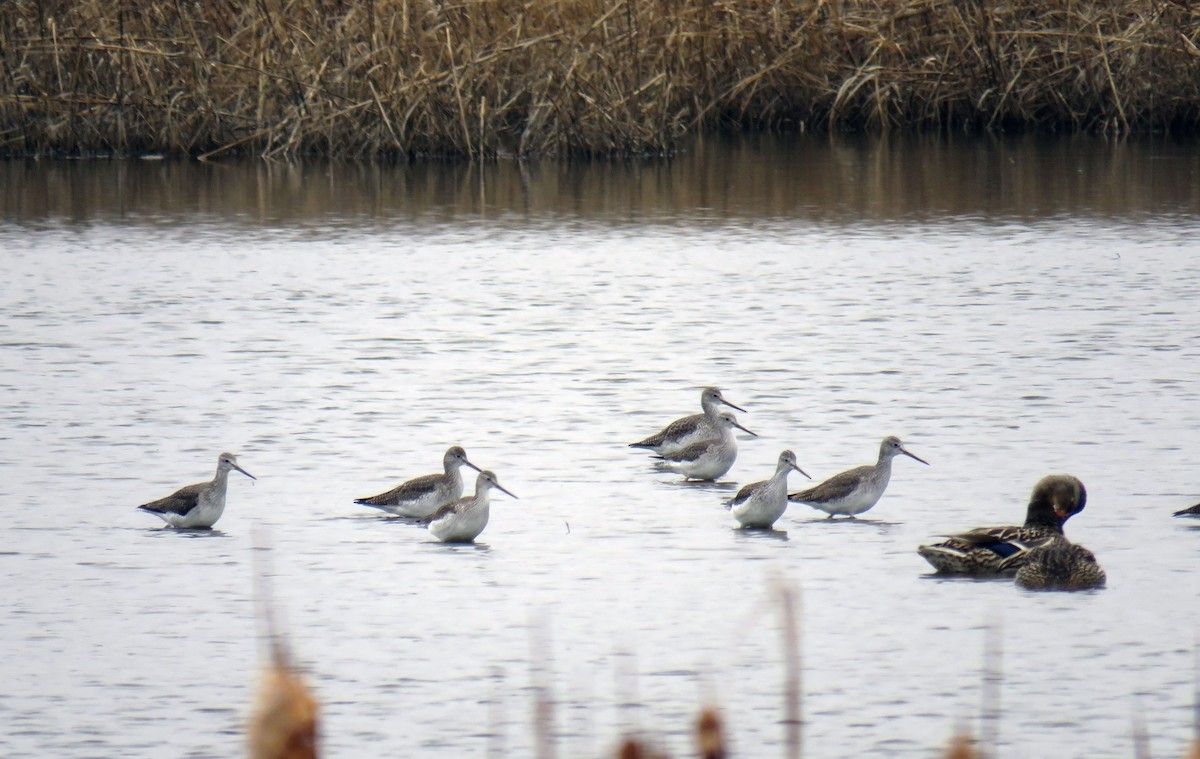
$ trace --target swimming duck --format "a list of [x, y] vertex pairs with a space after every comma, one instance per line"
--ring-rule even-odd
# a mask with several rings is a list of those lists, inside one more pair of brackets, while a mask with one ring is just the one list
[[1071, 591], [1101, 588], [1105, 585], [1106, 575], [1091, 551], [1079, 545], [1071, 543], [1064, 538], [1050, 540], [1050, 541], [1021, 555], [1016, 554], [1000, 564], [1000, 573], [1005, 573], [1010, 569], [1006, 564], [1011, 561], [1020, 560], [1020, 566], [1015, 575], [1015, 585], [1030, 590], [1058, 590]]
[[1021, 526], [984, 527], [951, 536], [939, 543], [919, 546], [918, 551], [939, 573], [984, 576], [1016, 572], [1028, 552], [1052, 540], [1063, 538], [1063, 525], [1070, 517], [1085, 509], [1086, 491], [1081, 481], [1069, 474], [1047, 475], [1035, 485], [1027, 509], [1025, 523]]

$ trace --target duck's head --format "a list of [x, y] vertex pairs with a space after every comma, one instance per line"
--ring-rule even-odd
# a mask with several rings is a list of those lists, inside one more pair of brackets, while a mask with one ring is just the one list
[[1062, 474], [1046, 475], [1035, 485], [1028, 508], [1027, 521], [1049, 522], [1061, 528], [1068, 519], [1084, 509], [1087, 499], [1086, 489], [1081, 481], [1072, 475]]

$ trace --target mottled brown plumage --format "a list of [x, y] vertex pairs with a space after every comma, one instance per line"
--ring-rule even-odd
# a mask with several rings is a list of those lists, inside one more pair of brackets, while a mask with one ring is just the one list
[[[1061, 538], [1048, 542], [1027, 552], [1025, 556], [1012, 556], [1006, 562], [1020, 559], [1020, 566], [1015, 575], [1015, 585], [1030, 590], [1049, 590], [1072, 591], [1102, 588], [1106, 583], [1106, 574], [1090, 550]], [[1000, 568], [1001, 574], [1008, 571], [1006, 563], [1002, 563]]]
[[939, 573], [982, 576], [1016, 573], [1029, 551], [1062, 536], [1064, 522], [1084, 509], [1088, 497], [1081, 481], [1070, 475], [1048, 475], [1040, 480], [1033, 490], [1023, 525], [978, 528], [951, 536], [938, 543], [919, 546], [918, 551]]

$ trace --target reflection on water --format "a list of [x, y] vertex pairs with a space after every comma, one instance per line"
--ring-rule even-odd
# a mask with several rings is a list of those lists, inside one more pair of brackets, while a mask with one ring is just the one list
[[[773, 584], [782, 577], [801, 587], [807, 755], [929, 757], [979, 712], [985, 624], [999, 618], [1004, 646], [999, 755], [1041, 757], [1132, 756], [1130, 714], [1143, 713], [1157, 755], [1181, 756], [1191, 727], [1193, 634], [1200, 626], [1200, 530], [1170, 514], [1196, 502], [1200, 415], [1200, 217], [1195, 146], [1092, 141], [834, 141], [708, 143], [671, 162], [380, 166], [102, 162], [1, 164], [0, 279], [0, 651], [0, 753], [7, 757], [236, 756], [259, 663], [252, 597], [253, 532], [264, 525], [274, 547], [272, 580], [286, 629], [322, 706], [329, 757], [533, 755], [531, 671], [547, 672], [556, 742], [564, 756], [601, 756], [629, 729], [658, 734], [674, 756], [691, 752], [690, 726], [701, 703], [720, 703], [739, 754], [781, 753], [783, 652]], [[1090, 501], [1066, 532], [1094, 551], [1110, 577], [1106, 591], [1074, 595], [1021, 593], [1008, 582], [931, 582], [916, 545], [972, 526], [1020, 521], [1033, 483], [1059, 470], [1084, 480]], [[767, 477], [786, 446], [816, 480], [875, 459], [882, 436], [907, 440], [931, 466], [900, 466], [869, 518], [846, 521], [793, 505], [769, 534], [740, 531], [724, 504], [739, 485]], [[479, 546], [448, 546], [351, 500], [431, 470], [455, 443], [522, 496], [495, 502]], [[725, 483], [686, 484], [625, 445], [694, 409], [700, 386], [724, 387], [760, 438], [744, 439]], [[225, 516], [209, 534], [167, 531], [134, 506], [209, 473], [212, 454], [234, 450], [260, 481], [231, 481]]]
[[788, 218], [875, 223], [956, 216], [1035, 218], [1190, 213], [1200, 210], [1200, 153], [1195, 144], [1166, 140], [1103, 140], [1084, 136], [953, 139], [908, 136], [885, 139], [837, 136], [706, 140], [670, 160], [581, 162], [569, 165], [531, 162], [380, 164], [373, 163], [285, 164], [258, 161], [202, 164], [172, 161], [19, 161], [0, 163], [0, 216], [28, 221], [207, 217], [238, 224], [351, 225], [370, 219], [522, 218], [531, 215], [638, 222]]

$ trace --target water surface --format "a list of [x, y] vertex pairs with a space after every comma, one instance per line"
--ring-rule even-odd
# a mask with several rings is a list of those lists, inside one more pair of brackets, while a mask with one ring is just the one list
[[[1193, 145], [1066, 140], [981, 142], [810, 140], [701, 145], [673, 162], [385, 166], [96, 162], [0, 164], [0, 319], [0, 489], [4, 542], [0, 549], [0, 752], [7, 756], [236, 756], [259, 660], [252, 595], [252, 543], [260, 525], [274, 546], [271, 573], [285, 625], [323, 703], [326, 754], [338, 757], [532, 755], [535, 672], [553, 686], [555, 740], [563, 756], [602, 756], [624, 731], [646, 730], [677, 756], [690, 752], [689, 726], [701, 703], [719, 703], [740, 755], [776, 755], [783, 749], [782, 645], [775, 582], [800, 588], [807, 755], [929, 757], [960, 723], [978, 731], [985, 627], [996, 623], [1003, 646], [999, 755], [1031, 757], [1133, 756], [1132, 723], [1143, 720], [1156, 756], [1181, 755], [1191, 729], [1194, 645], [1200, 624], [1200, 528], [1169, 514], [1200, 499], [1195, 462], [1200, 436], [1200, 151]], [[1067, 533], [1094, 551], [1110, 576], [1105, 591], [1064, 595], [1021, 592], [1008, 583], [934, 580], [914, 547], [946, 531], [1020, 521], [1031, 485], [1050, 471], [1079, 475], [1091, 497]], [[881, 437], [895, 433], [931, 467], [901, 457], [886, 497], [860, 521], [834, 521], [795, 505], [770, 534], [739, 532], [722, 505], [739, 484], [768, 477], [785, 446], [816, 479], [874, 459]], [[350, 502], [436, 469], [448, 445], [461, 444], [521, 499], [497, 496], [479, 546], [450, 547]], [[700, 386], [720, 385], [753, 431], [725, 483], [685, 485], [624, 446], [697, 407]], [[218, 452], [232, 449], [258, 482], [231, 475], [228, 511], [211, 535], [173, 532], [132, 507], [211, 475]]]

